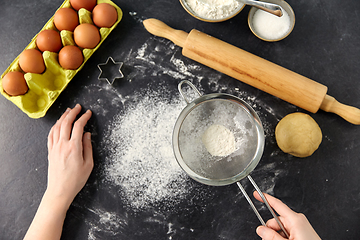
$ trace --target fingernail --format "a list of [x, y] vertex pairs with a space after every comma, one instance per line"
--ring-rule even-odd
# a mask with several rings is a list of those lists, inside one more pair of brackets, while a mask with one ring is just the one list
[[264, 237], [263, 236], [265, 233], [265, 228], [263, 226], [259, 226], [260, 227], [257, 227], [256, 232], [260, 237]]
[[70, 110], [70, 108], [67, 108], [65, 112], [69, 112]]
[[86, 138], [90, 140], [91, 140], [91, 133], [89, 132], [86, 133]]
[[80, 104], [76, 104], [75, 107], [76, 108], [80, 107]]

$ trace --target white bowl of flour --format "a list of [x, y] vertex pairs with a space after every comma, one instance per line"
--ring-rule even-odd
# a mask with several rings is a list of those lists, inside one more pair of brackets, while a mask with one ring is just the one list
[[208, 22], [219, 22], [227, 20], [235, 16], [244, 8], [245, 4], [242, 3], [236, 0], [180, 0], [181, 4], [188, 13], [194, 17], [200, 20]]

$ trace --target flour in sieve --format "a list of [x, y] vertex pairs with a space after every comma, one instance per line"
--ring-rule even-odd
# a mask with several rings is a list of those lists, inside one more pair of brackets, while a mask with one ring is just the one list
[[174, 100], [167, 100], [160, 96], [164, 93], [152, 92], [147, 92], [142, 94], [138, 92], [139, 103], [130, 105], [124, 114], [118, 115], [110, 126], [106, 139], [107, 148], [110, 153], [107, 159], [108, 163], [105, 170], [107, 179], [112, 183], [121, 187], [120, 195], [124, 197], [127, 204], [135, 209], [140, 209], [159, 204], [159, 202], [166, 200], [168, 205], [172, 202], [181, 200], [187, 194], [189, 187], [189, 181], [182, 169], [178, 166], [173, 153], [171, 142], [173, 127], [178, 116], [185, 104], [178, 98]]
[[234, 152], [235, 150], [235, 138], [233, 133], [227, 128], [222, 125], [214, 124], [213, 124], [206, 130], [202, 136], [202, 141], [209, 153], [213, 156], [227, 156]]

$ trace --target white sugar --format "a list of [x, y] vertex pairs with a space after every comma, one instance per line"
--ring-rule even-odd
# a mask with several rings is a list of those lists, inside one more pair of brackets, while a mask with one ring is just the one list
[[253, 18], [253, 23], [254, 31], [261, 37], [266, 39], [273, 40], [280, 38], [286, 35], [289, 30], [290, 26], [290, 17], [288, 13], [284, 10], [282, 8], [283, 15], [280, 17], [274, 15], [269, 13], [262, 10], [258, 10], [254, 13]]

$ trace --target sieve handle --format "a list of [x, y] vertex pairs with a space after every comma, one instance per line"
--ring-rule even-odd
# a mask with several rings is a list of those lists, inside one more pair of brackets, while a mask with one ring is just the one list
[[185, 80], [181, 81], [178, 85], [178, 89], [180, 93], [183, 98], [187, 103], [188, 105], [190, 102], [186, 97], [183, 91], [182, 90], [182, 85], [185, 84], [189, 85], [199, 96], [200, 98], [202, 95], [198, 90], [191, 82], [187, 80]]
[[[283, 225], [274, 211], [271, 207], [266, 198], [250, 175], [247, 176], [247, 177], [254, 187], [264, 202], [266, 206], [284, 233], [287, 238], [289, 238], [289, 236]], [[253, 210], [263, 226], [267, 226], [266, 225], [264, 221], [254, 205], [252, 201], [240, 183], [241, 182], [237, 182], [237, 184]]]
[[266, 226], [266, 224], [260, 214], [256, 208], [254, 204], [247, 193], [246, 192], [245, 190], [240, 183], [241, 182], [237, 182], [237, 184], [243, 194], [247, 200], [254, 212], [263, 226]]

